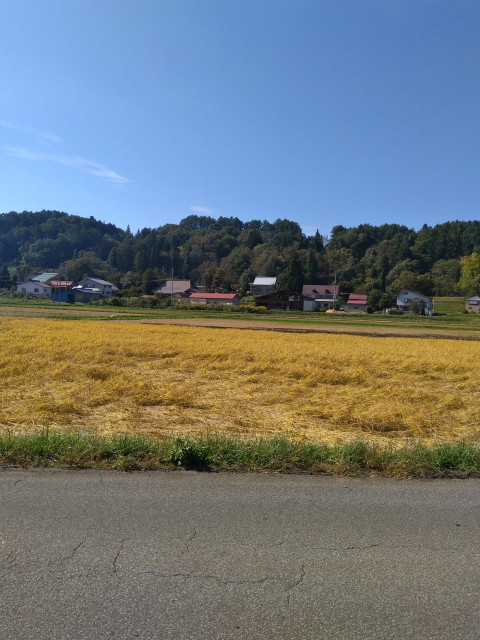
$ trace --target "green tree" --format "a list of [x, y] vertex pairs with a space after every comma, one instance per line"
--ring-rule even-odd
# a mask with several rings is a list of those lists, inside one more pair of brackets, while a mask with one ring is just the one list
[[142, 290], [144, 294], [152, 294], [154, 289], [158, 287], [160, 283], [159, 278], [153, 268], [147, 268], [142, 275]]
[[460, 260], [461, 266], [461, 275], [458, 284], [459, 289], [467, 296], [477, 294], [480, 292], [480, 253], [474, 251], [471, 255], [465, 256]]
[[386, 281], [387, 275], [389, 271], [389, 259], [387, 255], [382, 255], [380, 258], [379, 271], [380, 269], [380, 288], [382, 292], [385, 292], [386, 286]]
[[278, 276], [276, 288], [278, 290], [291, 290], [297, 292], [301, 292], [303, 287], [304, 277], [303, 268], [297, 252], [295, 252], [287, 268]]
[[8, 289], [10, 288], [12, 284], [9, 270], [6, 266], [0, 269], [0, 289], [3, 288]]
[[307, 284], [315, 284], [317, 279], [317, 275], [318, 265], [316, 258], [315, 253], [313, 249], [309, 249], [306, 256], [305, 269], [305, 280]]
[[230, 283], [226, 278], [226, 274], [224, 268], [218, 267], [215, 272], [212, 279], [212, 287], [216, 289], [223, 288], [228, 290]]

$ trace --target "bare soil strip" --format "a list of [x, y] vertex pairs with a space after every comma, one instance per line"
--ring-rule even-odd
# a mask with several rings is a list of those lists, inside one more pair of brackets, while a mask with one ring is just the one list
[[446, 324], [432, 324], [432, 330], [426, 330], [425, 326], [419, 327], [404, 321], [401, 326], [392, 326], [393, 322], [380, 325], [375, 322], [375, 317], [355, 318], [348, 319], [349, 325], [345, 326], [343, 318], [339, 319], [336, 325], [333, 317], [328, 324], [321, 319], [304, 318], [292, 326], [291, 322], [283, 322], [265, 317], [258, 319], [250, 317], [246, 320], [239, 318], [201, 318], [196, 316], [185, 318], [174, 317], [170, 318], [132, 318], [131, 315], [139, 315], [137, 308], [121, 312], [113, 308], [95, 308], [75, 307], [71, 309], [28, 306], [16, 306], [0, 305], [0, 317], [48, 317], [69, 318], [69, 317], [133, 323], [181, 326], [189, 326], [201, 328], [238, 329], [256, 331], [271, 331], [285, 333], [310, 334], [318, 333], [373, 337], [414, 337], [418, 338], [480, 341], [480, 333], [477, 329], [453, 322]]
[[[317, 333], [328, 334], [338, 334], [382, 338], [393, 337], [460, 340], [480, 341], [480, 336], [477, 332], [464, 331], [460, 334], [450, 331], [446, 328], [439, 328], [438, 333], [429, 333], [424, 330], [410, 327], [395, 328], [387, 326], [383, 327], [363, 325], [354, 328], [342, 326], [292, 326], [277, 324], [267, 324], [262, 321], [247, 321], [214, 319], [210, 320], [204, 319], [180, 319], [141, 319], [135, 320], [127, 319], [123, 322], [150, 324], [184, 326], [189, 326], [201, 328], [234, 329], [301, 334], [313, 334]], [[114, 320], [122, 321], [121, 316]]]

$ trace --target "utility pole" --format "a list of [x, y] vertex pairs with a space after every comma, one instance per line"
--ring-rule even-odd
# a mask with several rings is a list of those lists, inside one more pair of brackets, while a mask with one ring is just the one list
[[334, 283], [333, 302], [333, 308], [335, 311], [337, 296], [337, 281], [336, 270], [334, 267]]

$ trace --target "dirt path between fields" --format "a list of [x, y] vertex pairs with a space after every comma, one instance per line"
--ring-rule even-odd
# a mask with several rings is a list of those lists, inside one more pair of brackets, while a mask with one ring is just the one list
[[339, 334], [372, 337], [394, 337], [480, 341], [480, 332], [467, 329], [460, 325], [453, 324], [449, 326], [435, 325], [430, 332], [423, 327], [419, 328], [412, 326], [393, 327], [388, 325], [381, 326], [360, 319], [356, 325], [344, 326], [340, 320], [338, 324], [311, 323], [312, 321], [299, 322], [298, 324], [276, 322], [268, 319], [263, 320], [255, 319], [244, 320], [240, 319], [204, 318], [141, 318], [135, 319], [124, 317], [124, 313], [119, 313], [114, 310], [77, 308], [69, 309], [56, 309], [0, 305], [0, 317], [32, 317], [67, 318], [71, 315], [75, 320], [80, 317], [91, 319], [95, 318], [101, 321], [107, 321], [162, 325], [190, 326], [194, 327], [224, 329], [235, 329], [257, 331], [268, 331], [288, 333], [307, 334], [321, 333], [326, 334]]
[[[480, 335], [476, 332], [463, 331], [459, 334], [438, 328], [438, 333], [428, 332], [424, 330], [407, 327], [403, 328], [362, 326], [355, 327], [333, 326], [318, 326], [312, 327], [300, 326], [294, 327], [280, 324], [268, 325], [263, 322], [213, 319], [139, 319], [137, 320], [125, 320], [125, 322], [162, 325], [188, 326], [205, 328], [249, 330], [254, 331], [269, 331], [286, 333], [309, 334], [319, 333], [328, 334], [339, 334], [382, 338], [387, 337], [463, 340], [480, 341]], [[120, 317], [116, 320], [121, 321]]]

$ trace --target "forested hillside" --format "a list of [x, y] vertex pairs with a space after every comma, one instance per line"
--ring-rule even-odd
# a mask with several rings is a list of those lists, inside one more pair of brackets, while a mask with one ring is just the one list
[[[77, 281], [87, 274], [109, 279], [124, 290], [150, 291], [163, 279], [171, 276], [191, 279], [198, 285], [247, 293], [249, 283], [257, 275], [278, 277], [277, 287], [300, 290], [304, 283], [332, 283], [335, 273], [342, 292], [368, 293], [371, 302], [379, 301], [383, 295], [406, 285], [429, 295], [447, 296], [458, 290], [458, 281], [466, 294], [475, 288], [475, 268], [480, 241], [480, 221], [443, 223], [434, 227], [425, 226], [419, 231], [395, 224], [376, 226], [366, 224], [351, 228], [336, 225], [327, 239], [320, 235], [306, 236], [297, 222], [288, 220], [243, 222], [237, 218], [190, 215], [177, 224], [167, 224], [154, 229], [146, 228], [133, 233], [99, 221], [91, 217], [87, 219], [55, 211], [0, 213], [0, 287], [10, 287], [35, 270], [55, 270]], [[473, 274], [466, 282], [466, 265]], [[462, 277], [462, 257], [465, 273]]]

